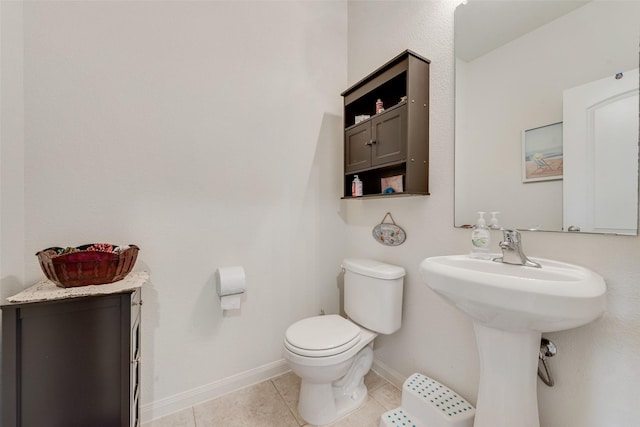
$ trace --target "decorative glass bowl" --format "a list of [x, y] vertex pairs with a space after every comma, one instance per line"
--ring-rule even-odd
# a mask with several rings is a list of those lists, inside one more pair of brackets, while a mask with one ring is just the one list
[[136, 261], [139, 248], [135, 245], [120, 246], [102, 243], [94, 243], [72, 248], [51, 247], [36, 253], [45, 276], [57, 285], [65, 288], [92, 285], [106, 284], [121, 280], [131, 271]]

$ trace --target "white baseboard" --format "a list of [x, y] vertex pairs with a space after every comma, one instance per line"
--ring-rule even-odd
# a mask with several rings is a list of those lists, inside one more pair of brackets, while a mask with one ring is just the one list
[[285, 373], [291, 369], [283, 358], [277, 361], [195, 388], [169, 397], [160, 399], [150, 403], [141, 406], [141, 422], [145, 423], [188, 408], [198, 404], [221, 396], [248, 386], [261, 382]]
[[378, 359], [374, 359], [372, 367], [372, 370], [398, 388], [402, 390], [403, 385], [407, 377], [403, 375], [391, 368], [383, 362]]
[[[251, 385], [261, 382], [288, 372], [290, 369], [285, 359], [276, 361], [190, 390], [146, 404], [141, 406], [141, 422], [145, 423], [185, 409]], [[378, 374], [397, 387], [401, 389], [406, 377], [391, 368], [379, 360], [374, 358], [372, 369]]]

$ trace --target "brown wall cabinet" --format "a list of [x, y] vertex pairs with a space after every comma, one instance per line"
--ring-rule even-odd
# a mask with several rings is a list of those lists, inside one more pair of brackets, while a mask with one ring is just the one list
[[[429, 60], [407, 50], [390, 61], [342, 93], [344, 100], [344, 198], [351, 198], [351, 182], [356, 174], [363, 182], [363, 197], [388, 197], [396, 195], [429, 194], [428, 189], [429, 152], [428, 148], [429, 130]], [[381, 185], [381, 178], [402, 175], [403, 193], [384, 194]], [[378, 99], [384, 103], [385, 111], [375, 114], [375, 106]], [[355, 123], [356, 116], [369, 115], [368, 119]]]
[[139, 426], [140, 368], [140, 289], [121, 293], [50, 301], [6, 305], [2, 307], [2, 400], [3, 426], [10, 427], [94, 427]]

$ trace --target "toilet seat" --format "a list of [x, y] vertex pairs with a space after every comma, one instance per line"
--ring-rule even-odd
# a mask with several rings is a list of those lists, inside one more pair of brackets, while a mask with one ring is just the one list
[[303, 356], [310, 357], [327, 357], [342, 353], [354, 347], [361, 340], [361, 328], [348, 320], [338, 315], [324, 315], [304, 319], [297, 322], [290, 326], [286, 331], [284, 344], [287, 349], [293, 353]]

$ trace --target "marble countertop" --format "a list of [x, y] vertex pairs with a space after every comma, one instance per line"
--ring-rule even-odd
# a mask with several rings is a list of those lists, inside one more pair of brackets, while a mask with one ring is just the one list
[[111, 294], [135, 290], [148, 281], [150, 275], [145, 271], [130, 272], [125, 278], [119, 281], [108, 284], [83, 286], [66, 288], [58, 287], [54, 282], [47, 280], [43, 280], [17, 294], [7, 298], [8, 303], [24, 303], [44, 301], [50, 301], [71, 298], [89, 296]]

